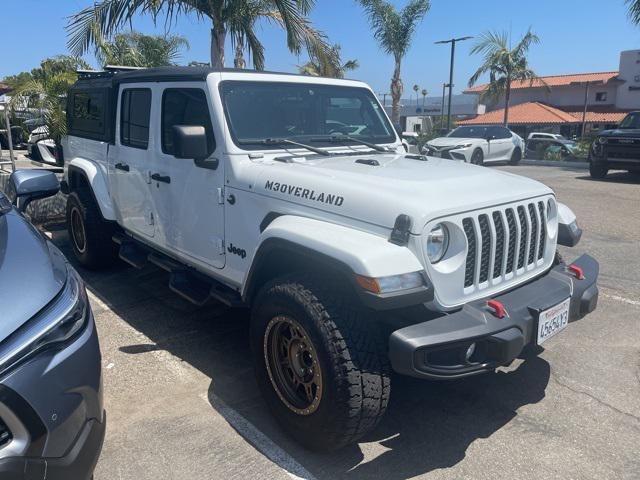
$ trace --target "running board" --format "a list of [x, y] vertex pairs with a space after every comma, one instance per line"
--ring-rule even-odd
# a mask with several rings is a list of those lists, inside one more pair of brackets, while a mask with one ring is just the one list
[[149, 262], [164, 270], [170, 274], [169, 289], [194, 304], [200, 306], [204, 305], [207, 301], [211, 297], [230, 307], [246, 307], [239, 293], [226, 285], [191, 269], [163, 254], [151, 251], [126, 234], [119, 232], [112, 237], [114, 242], [120, 245], [119, 256], [122, 260], [136, 268], [143, 268]]

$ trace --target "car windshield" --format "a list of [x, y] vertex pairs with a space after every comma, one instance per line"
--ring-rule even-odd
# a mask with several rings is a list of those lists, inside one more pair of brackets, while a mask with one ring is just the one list
[[459, 127], [454, 130], [447, 135], [448, 137], [459, 138], [486, 138], [488, 131], [489, 127], [483, 126], [462, 126], [464, 127]]
[[635, 114], [630, 114], [625, 117], [622, 121], [619, 126], [620, 129], [640, 129], [640, 113], [633, 113]]
[[[393, 128], [375, 97], [369, 90], [364, 88], [303, 83], [223, 81], [220, 88], [226, 117], [232, 138], [237, 145], [245, 149], [259, 149], [282, 148], [282, 144], [263, 142], [268, 139], [286, 139], [305, 143], [311, 141], [317, 144], [336, 145], [336, 136], [343, 135], [377, 144], [396, 142], [396, 137]], [[345, 140], [345, 145], [354, 143]]]

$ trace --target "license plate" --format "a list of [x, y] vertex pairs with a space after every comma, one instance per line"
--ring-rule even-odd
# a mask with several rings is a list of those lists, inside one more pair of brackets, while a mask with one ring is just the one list
[[537, 345], [541, 344], [561, 331], [568, 325], [570, 297], [561, 303], [544, 311], [540, 312], [538, 320], [537, 341]]

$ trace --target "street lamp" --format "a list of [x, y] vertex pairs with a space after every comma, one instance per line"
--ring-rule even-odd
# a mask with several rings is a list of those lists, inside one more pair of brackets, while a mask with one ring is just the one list
[[447, 130], [451, 129], [450, 128], [451, 116], [451, 101], [452, 97], [453, 75], [454, 66], [455, 46], [456, 42], [463, 41], [473, 38], [472, 36], [466, 36], [464, 37], [454, 38], [447, 40], [437, 41], [433, 43], [438, 44], [445, 44], [450, 43], [451, 45], [450, 75], [449, 82], [449, 99], [447, 119]]
[[445, 92], [447, 87], [451, 88], [451, 85], [448, 83], [443, 83], [442, 103], [441, 107], [440, 124], [440, 128], [441, 132], [444, 128], [444, 124], [443, 122], [444, 116], [445, 96]]

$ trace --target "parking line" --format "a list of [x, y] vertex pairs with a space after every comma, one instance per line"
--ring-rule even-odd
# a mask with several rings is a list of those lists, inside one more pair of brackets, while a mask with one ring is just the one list
[[636, 306], [640, 306], [640, 301], [638, 301], [630, 299], [617, 295], [612, 295], [604, 293], [603, 292], [603, 297], [611, 299], [620, 302]]
[[217, 412], [221, 414], [225, 419], [238, 433], [255, 447], [259, 451], [274, 463], [284, 470], [289, 477], [295, 480], [316, 480], [316, 478], [289, 454], [280, 447], [245, 418], [217, 397], [204, 394], [200, 397], [210, 404], [214, 405]]

